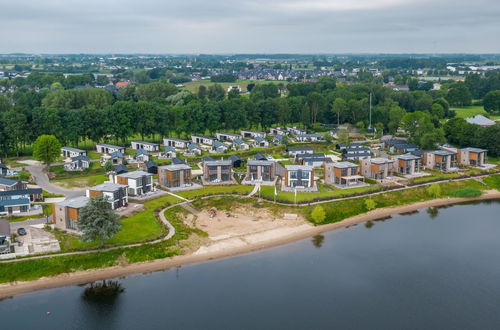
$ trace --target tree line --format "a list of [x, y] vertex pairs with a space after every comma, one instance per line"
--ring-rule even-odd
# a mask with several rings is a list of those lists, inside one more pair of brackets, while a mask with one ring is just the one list
[[309, 127], [324, 123], [329, 124], [348, 123], [363, 129], [369, 125], [369, 99], [372, 94], [372, 124], [380, 130], [393, 134], [401, 126], [410, 134], [412, 141], [426, 148], [445, 141], [445, 133], [439, 119], [453, 117], [447, 98], [449, 91], [394, 91], [379, 84], [371, 83], [345, 84], [336, 82], [334, 78], [322, 77], [317, 82], [282, 84], [256, 84], [249, 95], [239, 95], [238, 91], [225, 92], [221, 85], [200, 86], [197, 93], [179, 90], [172, 84], [162, 81], [145, 84], [134, 84], [120, 90], [119, 96], [99, 88], [55, 90], [43, 89], [38, 92], [28, 88], [18, 88], [9, 98], [0, 95], [0, 147], [3, 154], [20, 154], [40, 136], [46, 134], [56, 136], [63, 144], [75, 146], [84, 141], [90, 140], [96, 143], [104, 141], [126, 144], [129, 138], [135, 135], [159, 141], [163, 135], [184, 137], [192, 133], [204, 134], [222, 130], [238, 130], [244, 128], [267, 129], [272, 126], [294, 123]]

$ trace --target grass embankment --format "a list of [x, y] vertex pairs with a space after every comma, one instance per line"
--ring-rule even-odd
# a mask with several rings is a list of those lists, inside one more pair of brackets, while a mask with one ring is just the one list
[[[342, 189], [335, 188], [331, 186], [322, 184], [318, 184], [318, 192], [297, 192], [297, 197], [296, 199], [297, 203], [324, 200], [331, 198], [338, 198], [369, 192], [381, 191], [382, 187], [379, 185], [373, 185], [361, 187]], [[276, 202], [294, 202], [295, 198], [295, 192], [288, 192], [278, 191], [276, 198]], [[272, 201], [274, 198], [274, 186], [261, 186], [261, 196]]]
[[[375, 202], [376, 208], [399, 206], [419, 202], [435, 199], [428, 191], [428, 186], [422, 186], [410, 189], [388, 192], [371, 196], [350, 199], [321, 204], [326, 214], [325, 220], [319, 224], [332, 223], [367, 212], [366, 200], [371, 199]], [[463, 192], [464, 189], [472, 189], [482, 191], [493, 188], [492, 184], [488, 183], [484, 184], [472, 179], [467, 180], [440, 183], [435, 183], [441, 188], [440, 197], [446, 197], [455, 194], [459, 191]], [[307, 208], [306, 215], [307, 219], [313, 222], [311, 215], [314, 205]]]
[[[186, 240], [192, 234], [196, 234], [203, 237], [206, 233], [186, 226], [178, 215], [186, 211], [178, 207], [174, 207], [166, 212], [166, 216], [177, 231], [173, 239], [159, 243], [140, 246], [132, 248], [124, 248], [106, 252], [81, 255], [47, 258], [9, 263], [2, 264], [0, 268], [0, 283], [35, 280], [42, 277], [53, 276], [65, 273], [95, 269], [170, 257], [181, 254], [183, 248], [188, 246]], [[151, 205], [158, 205], [156, 202]]]

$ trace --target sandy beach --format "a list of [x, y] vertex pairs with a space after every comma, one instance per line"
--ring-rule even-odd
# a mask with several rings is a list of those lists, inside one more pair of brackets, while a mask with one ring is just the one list
[[[76, 285], [134, 274], [145, 273], [164, 270], [175, 267], [239, 255], [308, 238], [318, 234], [378, 219], [397, 214], [410, 212], [430, 207], [440, 206], [470, 201], [494, 199], [500, 199], [500, 192], [496, 190], [491, 190], [476, 198], [445, 198], [388, 208], [381, 208], [334, 223], [320, 226], [313, 226], [300, 218], [292, 220], [274, 219], [269, 214], [261, 213], [244, 216], [235, 212], [236, 216], [227, 214], [216, 218], [216, 225], [208, 226], [207, 214], [197, 215], [196, 226], [205, 230], [209, 233], [210, 242], [190, 254], [165, 259], [114, 267], [63, 274], [54, 277], [42, 278], [33, 281], [9, 283], [0, 285], [0, 299], [18, 294], [70, 285]], [[231, 219], [231, 225], [223, 218]], [[227, 226], [234, 226], [229, 232]], [[235, 217], [239, 223], [234, 225]], [[238, 228], [245, 228], [242, 232]]]

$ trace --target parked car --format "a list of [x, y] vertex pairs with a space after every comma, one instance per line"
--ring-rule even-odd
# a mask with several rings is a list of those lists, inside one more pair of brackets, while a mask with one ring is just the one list
[[26, 230], [24, 229], [26, 228], [21, 228], [23, 227], [17, 229], [17, 231], [18, 235], [23, 236], [27, 234]]

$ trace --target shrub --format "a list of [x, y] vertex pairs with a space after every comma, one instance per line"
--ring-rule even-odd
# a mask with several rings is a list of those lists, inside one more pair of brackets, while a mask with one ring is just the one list
[[376, 208], [376, 203], [373, 199], [369, 198], [370, 199], [366, 199], [365, 202], [366, 209], [369, 211]]
[[436, 198], [440, 196], [441, 194], [441, 187], [438, 185], [440, 184], [432, 184], [427, 187], [427, 191], [428, 195], [434, 198]]
[[326, 216], [325, 212], [322, 206], [318, 205], [317, 205], [313, 210], [311, 213], [311, 217], [314, 222], [316, 223], [320, 223], [324, 221]]

